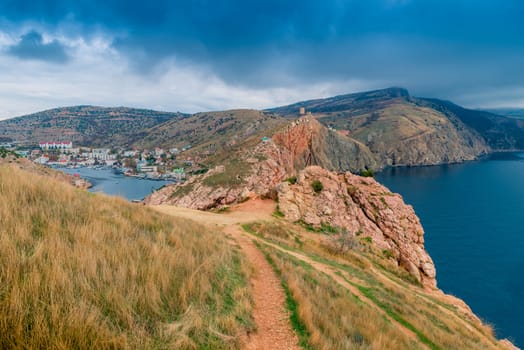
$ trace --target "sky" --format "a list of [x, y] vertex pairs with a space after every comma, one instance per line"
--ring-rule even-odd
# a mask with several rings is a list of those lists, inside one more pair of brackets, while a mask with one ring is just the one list
[[0, 0], [0, 119], [16, 116], [54, 107], [75, 105], [126, 106], [172, 111], [192, 112], [238, 108], [267, 108], [303, 100], [395, 86], [408, 88], [412, 95], [447, 99], [468, 107], [524, 107], [524, 0], [510, 0], [262, 0]]

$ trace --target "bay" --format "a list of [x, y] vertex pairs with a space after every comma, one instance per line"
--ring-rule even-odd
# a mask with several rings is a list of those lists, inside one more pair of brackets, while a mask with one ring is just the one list
[[493, 326], [498, 337], [509, 338], [518, 346], [524, 346], [524, 153], [495, 154], [484, 160], [453, 165], [388, 169], [376, 175], [377, 180], [392, 190], [401, 194], [406, 202], [413, 206], [425, 230], [425, 246], [436, 264], [438, 286], [447, 293], [455, 295], [464, 300], [480, 318]]
[[56, 169], [69, 174], [78, 174], [83, 178], [87, 180], [93, 185], [89, 190], [91, 192], [102, 192], [111, 195], [120, 196], [125, 198], [128, 200], [140, 200], [162, 186], [172, 183], [171, 181], [161, 181], [141, 179], [125, 176], [121, 174], [116, 174], [112, 169], [106, 168], [97, 169], [85, 167], [76, 169], [64, 168]]

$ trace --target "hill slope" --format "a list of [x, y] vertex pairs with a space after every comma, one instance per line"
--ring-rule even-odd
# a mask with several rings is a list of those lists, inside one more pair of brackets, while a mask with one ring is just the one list
[[455, 162], [470, 160], [492, 151], [524, 149], [524, 122], [486, 112], [465, 109], [450, 102], [430, 99], [411, 97], [406, 89], [391, 88], [382, 90], [338, 96], [334, 97], [300, 102], [287, 106], [276, 108], [269, 110], [292, 118], [297, 116], [298, 108], [303, 107], [322, 123], [335, 129], [340, 133], [365, 145], [374, 156], [379, 168], [389, 165], [395, 166], [404, 165], [426, 165]]
[[192, 153], [205, 157], [217, 155], [224, 151], [228, 151], [246, 140], [255, 136], [262, 137], [287, 121], [274, 114], [246, 109], [199, 113], [183, 118], [175, 118], [153, 127], [148, 130], [144, 137], [133, 145], [140, 147], [163, 147], [167, 148], [176, 147], [181, 148], [188, 145], [193, 147]]
[[144, 137], [147, 129], [163, 122], [176, 118], [182, 118], [187, 116], [181, 113], [173, 113], [123, 107], [109, 108], [90, 106], [76, 106], [53, 109], [25, 116], [0, 121], [0, 138], [14, 140], [23, 145], [34, 145], [44, 141], [72, 141], [76, 145], [99, 147], [126, 146]]
[[72, 186], [10, 166], [0, 165], [0, 306], [0, 348], [124, 349], [179, 348], [214, 348], [221, 349], [240, 348], [241, 336], [254, 328], [251, 313], [250, 289], [247, 283], [249, 268], [239, 251], [227, 243], [225, 238], [192, 221], [170, 218], [123, 200], [76, 190]]
[[524, 149], [524, 120], [502, 116], [488, 112], [466, 109], [450, 102], [434, 99], [421, 98], [416, 101], [422, 105], [426, 105], [445, 114], [449, 118], [456, 118], [460, 120], [469, 127], [480, 134], [493, 151], [520, 150]]

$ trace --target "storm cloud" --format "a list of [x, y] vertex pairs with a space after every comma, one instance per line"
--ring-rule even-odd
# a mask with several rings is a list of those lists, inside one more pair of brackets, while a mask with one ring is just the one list
[[[210, 81], [216, 82], [210, 102], [203, 102], [194, 108], [218, 108], [244, 106], [247, 101], [230, 99], [230, 90], [243, 90], [264, 96], [255, 107], [261, 108], [299, 97], [308, 98], [372, 88], [404, 86], [414, 94], [449, 99], [471, 107], [492, 106], [524, 106], [524, 99], [520, 94], [524, 87], [524, 71], [520, 68], [524, 59], [524, 2], [517, 0], [498, 2], [463, 0], [365, 0], [241, 1], [237, 0], [123, 1], [18, 0], [2, 2], [0, 6], [0, 22], [7, 38], [21, 38], [10, 43], [4, 51], [21, 59], [38, 59], [52, 63], [63, 62], [69, 58], [73, 68], [79, 55], [77, 46], [101, 48], [93, 43], [104, 42], [104, 50], [87, 53], [111, 58], [113, 63], [144, 83], [165, 79], [167, 72], [178, 72], [177, 76], [184, 75], [188, 86], [203, 86]], [[170, 109], [185, 103], [167, 98], [164, 107]], [[137, 104], [154, 108], [151, 101], [139, 100]], [[104, 104], [122, 104], [108, 98]], [[108, 77], [100, 77], [99, 84], [103, 84]], [[89, 67], [87, 62], [83, 67], [88, 75]], [[89, 97], [88, 86], [84, 96]], [[180, 82], [174, 77], [173, 85]], [[269, 96], [281, 96], [278, 100]], [[218, 86], [222, 87], [222, 98]]]
[[22, 59], [33, 59], [61, 63], [66, 62], [68, 58], [65, 48], [56, 39], [48, 43], [44, 43], [42, 35], [35, 31], [30, 31], [29, 33], [22, 35], [20, 41], [16, 44], [8, 48], [9, 53]]

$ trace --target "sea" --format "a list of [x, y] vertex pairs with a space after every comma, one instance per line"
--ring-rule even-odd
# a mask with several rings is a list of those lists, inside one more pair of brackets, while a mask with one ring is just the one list
[[436, 266], [438, 287], [448, 294], [452, 294], [464, 300], [481, 319], [493, 326], [498, 337], [511, 339], [517, 346], [524, 347], [524, 153], [498, 153], [481, 160], [459, 164], [422, 167], [391, 168], [376, 174], [376, 179], [394, 192], [400, 193], [406, 202], [413, 206], [425, 230], [425, 245]]
[[88, 190], [91, 192], [100, 192], [112, 195], [124, 197], [128, 200], [141, 200], [148, 195], [158, 189], [168, 184], [172, 183], [171, 181], [142, 179], [130, 177], [115, 173], [112, 168], [96, 168], [82, 167], [80, 168], [58, 168], [57, 170], [70, 174], [77, 174], [82, 178], [88, 180], [93, 186]]

